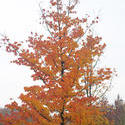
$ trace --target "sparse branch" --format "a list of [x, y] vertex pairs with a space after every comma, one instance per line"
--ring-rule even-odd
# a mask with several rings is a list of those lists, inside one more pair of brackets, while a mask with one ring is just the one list
[[93, 69], [96, 67], [100, 58], [100, 56], [98, 56], [98, 57], [94, 65], [93, 64]]
[[68, 17], [70, 13], [69, 9], [71, 4], [71, 1], [69, 0], [68, 3], [68, 9], [67, 7], [68, 11], [67, 9]]
[[[59, 35], [60, 35], [61, 28], [60, 23], [60, 18], [59, 5], [59, 1], [61, 0], [57, 0], [57, 8], [58, 20], [58, 25]], [[60, 38], [61, 40], [61, 36], [59, 36], [59, 40]]]
[[[95, 102], [92, 103], [94, 104], [95, 103], [100, 104], [100, 103], [108, 90], [109, 90], [110, 87], [111, 86], [112, 78], [111, 78], [110, 82], [110, 86], [108, 86], [106, 88], [104, 92], [100, 95], [98, 100]], [[98, 93], [96, 93], [95, 97], [97, 97], [97, 94], [98, 96], [100, 92], [101, 94], [100, 90], [103, 89], [104, 89], [103, 86], [102, 87], [98, 92]]]
[[[48, 22], [45, 16], [44, 20], [46, 21], [44, 21], [47, 29], [52, 38], [53, 38], [55, 37], [51, 34], [53, 33], [51, 32], [49, 27], [47, 23]], [[41, 7], [39, 2], [39, 7], [42, 14], [43, 16], [43, 9], [42, 11]]]

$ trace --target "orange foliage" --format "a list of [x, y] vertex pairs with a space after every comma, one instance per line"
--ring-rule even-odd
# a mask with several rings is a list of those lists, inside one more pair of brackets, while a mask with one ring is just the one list
[[98, 17], [88, 25], [89, 17], [80, 19], [71, 16], [75, 13], [74, 8], [77, 4], [78, 0], [73, 1], [69, 0], [67, 7], [62, 4], [62, 0], [50, 0], [51, 6], [50, 10], [46, 11], [43, 8], [42, 13], [43, 24], [47, 25], [48, 32], [51, 34], [46, 38], [42, 35], [35, 34], [31, 33], [31, 35], [26, 42], [27, 46], [23, 48], [23, 43], [10, 43], [8, 39], [5, 38], [4, 41], [6, 44], [7, 52], [13, 52], [17, 56], [17, 60], [12, 61], [19, 65], [25, 65], [35, 72], [32, 76], [33, 80], [41, 80], [41, 86], [37, 86], [25, 87], [26, 94], [21, 94], [20, 99], [22, 100], [22, 104], [19, 106], [15, 101], [12, 104], [5, 106], [11, 110], [11, 114], [5, 117], [1, 118], [5, 125], [11, 125], [9, 124], [18, 125], [79, 125], [108, 125], [108, 120], [105, 118], [104, 113], [99, 105], [102, 95], [106, 92], [108, 87], [110, 86], [109, 82], [112, 77], [112, 72], [110, 68], [101, 68], [97, 67], [99, 61], [104, 49], [106, 45], [101, 42], [102, 38], [92, 35], [91, 28], [98, 21]]

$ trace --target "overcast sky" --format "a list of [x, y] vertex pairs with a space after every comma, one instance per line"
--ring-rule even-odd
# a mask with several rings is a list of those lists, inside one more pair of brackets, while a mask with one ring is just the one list
[[[85, 12], [93, 16], [97, 16], [98, 15], [100, 16], [100, 20], [99, 24], [95, 27], [96, 31], [96, 33], [103, 37], [103, 41], [107, 43], [107, 48], [105, 49], [105, 53], [102, 59], [101, 63], [105, 66], [111, 67], [112, 68], [116, 68], [118, 75], [118, 77], [113, 80], [112, 84], [113, 86], [111, 90], [108, 94], [108, 98], [111, 102], [112, 101], [116, 98], [117, 94], [119, 93], [121, 97], [125, 100], [125, 78], [124, 74], [125, 70], [125, 30], [124, 32], [125, 26], [125, 1], [123, 0], [80, 0], [80, 4], [78, 6], [78, 14], [84, 16]], [[11, 40], [17, 41], [21, 41], [27, 39], [27, 37], [30, 33], [31, 31], [36, 32], [42, 32], [43, 27], [39, 25], [40, 12], [38, 4], [39, 4], [40, 0], [0, 0], [0, 33], [2, 33], [8, 35]], [[9, 54], [7, 54], [3, 49], [1, 50], [0, 51], [0, 106], [4, 106], [6, 104], [10, 102], [9, 99], [12, 98], [17, 101], [17, 98], [23, 90], [23, 87], [33, 85], [34, 83], [30, 77], [31, 73], [28, 68], [14, 64], [9, 63], [9, 61], [13, 59], [13, 55]], [[48, 5], [47, 0], [42, 0], [42, 4], [44, 8], [46, 6]]]

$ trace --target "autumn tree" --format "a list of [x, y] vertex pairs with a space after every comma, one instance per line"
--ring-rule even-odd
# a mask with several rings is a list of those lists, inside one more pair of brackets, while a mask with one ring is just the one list
[[[109, 125], [108, 121], [105, 116], [105, 112], [101, 110], [100, 101], [107, 90], [109, 88], [113, 73], [110, 68], [102, 68], [98, 67], [98, 65], [100, 58], [103, 53], [106, 44], [102, 42], [102, 38], [98, 36], [94, 35], [92, 28], [94, 24], [98, 23], [98, 16], [93, 20], [88, 16], [81, 18], [76, 17], [76, 13], [75, 8], [79, 0], [70, 0], [66, 1], [60, 0], [50, 0], [50, 9], [46, 10], [40, 7], [41, 13], [42, 22], [46, 27], [49, 34], [48, 36], [41, 34], [35, 33], [31, 33], [31, 36], [24, 42], [12, 42], [5, 36], [3, 40], [6, 47], [6, 51], [14, 54], [18, 58], [12, 62], [19, 65], [23, 65], [29, 67], [34, 73], [32, 76], [33, 80], [39, 80], [41, 83], [40, 87], [36, 85], [29, 87], [23, 87], [26, 93], [19, 96], [23, 104], [19, 105], [16, 101], [6, 106], [12, 112], [5, 117], [1, 117], [1, 121], [6, 125], [68, 125]], [[65, 1], [68, 4], [64, 4]]]

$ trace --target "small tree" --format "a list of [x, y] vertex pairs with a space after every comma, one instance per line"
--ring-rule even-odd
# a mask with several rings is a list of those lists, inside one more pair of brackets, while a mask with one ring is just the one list
[[41, 9], [43, 22], [47, 27], [49, 34], [48, 38], [47, 36], [30, 33], [32, 34], [24, 44], [28, 46], [23, 47], [23, 43], [17, 42], [11, 43], [10, 40], [5, 37], [4, 42], [6, 44], [6, 48], [7, 52], [13, 52], [17, 56], [17, 60], [12, 61], [19, 65], [25, 65], [35, 72], [32, 76], [33, 80], [41, 80], [41, 86], [37, 86], [25, 87], [26, 94], [21, 94], [20, 99], [22, 100], [22, 104], [20, 106], [15, 102], [14, 102], [6, 107], [12, 110], [9, 116], [1, 118], [5, 125], [15, 124], [16, 125], [66, 125], [108, 125], [108, 120], [104, 117], [104, 113], [101, 109], [100, 105], [100, 101], [102, 97], [107, 90], [110, 85], [108, 81], [110, 81], [112, 77], [112, 71], [108, 68], [98, 68], [97, 65], [101, 56], [106, 45], [101, 43], [102, 37], [94, 36], [91, 30], [91, 28], [94, 24], [98, 22], [98, 17], [90, 22], [89, 17], [79, 19], [79, 18], [72, 15], [76, 13], [74, 9], [78, 2], [78, 0], [68, 0], [68, 4], [64, 5], [62, 0], [50, 0], [50, 10], [46, 11], [43, 9]]

